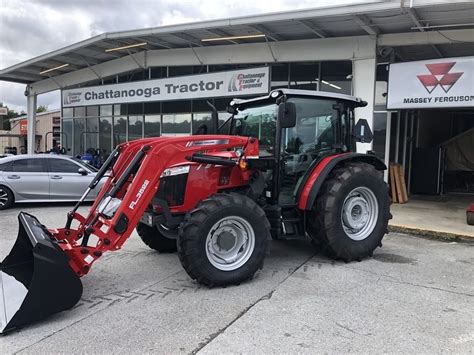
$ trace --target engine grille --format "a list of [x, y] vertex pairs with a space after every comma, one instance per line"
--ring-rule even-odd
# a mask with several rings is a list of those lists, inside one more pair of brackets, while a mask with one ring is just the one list
[[169, 206], [178, 206], [184, 203], [186, 184], [187, 184], [188, 174], [183, 174], [161, 178], [159, 187], [158, 191], [156, 195], [157, 198], [166, 200]]

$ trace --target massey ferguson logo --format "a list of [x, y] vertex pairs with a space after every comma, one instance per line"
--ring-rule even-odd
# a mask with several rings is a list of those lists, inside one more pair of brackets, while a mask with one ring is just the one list
[[229, 82], [228, 87], [228, 92], [234, 92], [243, 91], [248, 89], [261, 88], [264, 83], [264, 78], [267, 74], [264, 72], [259, 72], [261, 73], [243, 74], [244, 73], [233, 74]]
[[430, 94], [435, 90], [438, 85], [442, 88], [445, 93], [448, 93], [453, 86], [464, 73], [462, 72], [449, 72], [457, 62], [446, 62], [448, 63], [443, 63], [427, 64], [425, 65], [431, 74], [425, 75], [416, 75], [429, 94]]

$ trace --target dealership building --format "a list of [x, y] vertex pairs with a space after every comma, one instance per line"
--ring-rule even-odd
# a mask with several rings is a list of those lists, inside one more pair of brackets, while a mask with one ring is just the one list
[[366, 118], [374, 131], [374, 142], [357, 145], [360, 151], [372, 150], [386, 162], [397, 162], [404, 167], [409, 193], [474, 192], [474, 5], [473, 1], [445, 0], [385, 1], [359, 2], [349, 5], [317, 8], [109, 33], [105, 33], [13, 66], [0, 71], [0, 80], [24, 83], [28, 106], [28, 152], [34, 152], [35, 112], [37, 96], [55, 90], [61, 90], [61, 137], [68, 137], [60, 143], [73, 155], [81, 154], [89, 148], [100, 148], [105, 155], [119, 143], [144, 137], [193, 134], [202, 122], [210, 119], [208, 101], [217, 108], [221, 122], [230, 116], [225, 110], [231, 99], [260, 96], [278, 88], [288, 88], [327, 91], [358, 96], [369, 103], [366, 107], [356, 109], [356, 118]]

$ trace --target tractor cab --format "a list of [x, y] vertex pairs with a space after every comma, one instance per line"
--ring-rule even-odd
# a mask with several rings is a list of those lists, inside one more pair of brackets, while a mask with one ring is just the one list
[[[353, 131], [354, 123], [354, 107], [364, 107], [367, 103], [355, 97], [327, 92], [300, 90], [278, 89], [265, 96], [254, 99], [244, 100], [235, 100], [230, 103], [229, 110], [232, 115], [229, 120], [220, 129], [219, 133], [224, 134], [253, 137], [258, 139], [260, 151], [259, 160], [270, 160], [274, 162], [272, 170], [281, 172], [277, 174], [265, 174], [269, 178], [273, 177], [273, 182], [274, 202], [283, 205], [295, 204], [299, 190], [308, 171], [324, 157], [339, 153], [355, 151], [356, 136]], [[365, 135], [370, 133], [367, 129]]]

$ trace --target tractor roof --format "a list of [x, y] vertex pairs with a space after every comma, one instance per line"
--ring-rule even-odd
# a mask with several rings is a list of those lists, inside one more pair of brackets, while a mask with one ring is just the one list
[[282, 89], [276, 89], [271, 91], [268, 95], [262, 96], [256, 98], [248, 99], [233, 99], [233, 104], [241, 106], [251, 105], [260, 101], [269, 100], [276, 97], [274, 93], [276, 92], [288, 96], [306, 96], [322, 98], [326, 98], [335, 99], [352, 102], [355, 106], [360, 107], [364, 107], [368, 103], [357, 97], [349, 95], [323, 91], [312, 90], [290, 89]]

